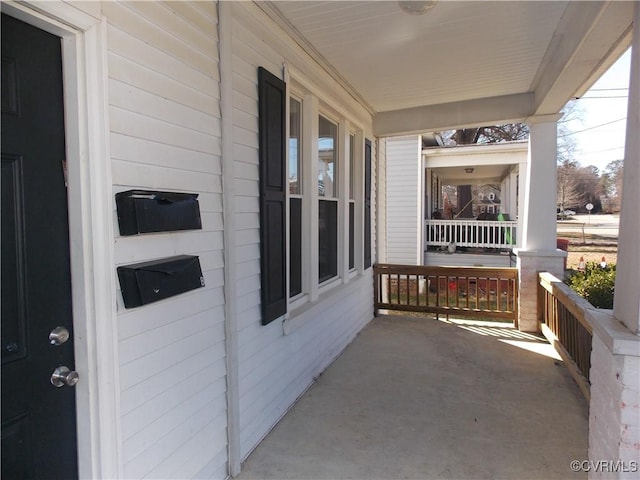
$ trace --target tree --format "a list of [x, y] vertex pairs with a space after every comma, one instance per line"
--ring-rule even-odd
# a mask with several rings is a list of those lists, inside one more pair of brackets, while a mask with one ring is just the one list
[[466, 145], [480, 143], [499, 143], [520, 140], [527, 140], [529, 133], [529, 129], [527, 125], [523, 123], [510, 123], [510, 124], [487, 126], [454, 130], [442, 132], [440, 134], [446, 147], [461, 145]]
[[578, 162], [566, 160], [557, 167], [557, 203], [560, 211], [571, 208], [576, 208], [582, 205], [583, 198], [579, 186], [577, 173], [578, 169]]
[[606, 200], [606, 205], [603, 206], [606, 211], [613, 212], [619, 211], [620, 207], [620, 202], [622, 190], [623, 166], [623, 160], [616, 160], [609, 163], [606, 168], [601, 177], [601, 187], [603, 195]]
[[[482, 143], [498, 143], [528, 139], [530, 130], [526, 123], [506, 123], [508, 124], [484, 126], [438, 132], [442, 139], [445, 147]], [[572, 159], [576, 148], [571, 132], [568, 127], [569, 122], [580, 120], [582, 113], [582, 107], [574, 100], [570, 100], [561, 111], [562, 116], [558, 124], [558, 151], [557, 158], [559, 163]]]
[[602, 210], [600, 197], [602, 194], [601, 182], [598, 168], [594, 166], [581, 167], [576, 161], [565, 161], [557, 167], [557, 200], [558, 208], [562, 211], [566, 209], [578, 209], [583, 208], [588, 203], [592, 203], [594, 206], [593, 212], [598, 212]]
[[561, 111], [562, 116], [557, 125], [557, 156], [556, 160], [559, 165], [572, 161], [575, 157], [576, 145], [573, 135], [568, 126], [570, 122], [581, 119], [582, 111], [582, 107], [574, 100], [570, 100]]
[[602, 202], [599, 200], [603, 193], [602, 186], [600, 180], [600, 170], [595, 165], [589, 165], [585, 167], [580, 167], [578, 178], [578, 186], [582, 192], [582, 206], [583, 206], [590, 202], [593, 206], [593, 213], [597, 213], [602, 211]]
[[592, 213], [598, 213], [602, 211], [601, 197], [603, 193], [601, 185], [599, 170], [596, 166], [590, 165], [591, 166], [581, 167], [578, 170], [578, 174], [577, 178], [579, 191], [582, 192], [582, 203], [579, 207], [584, 207], [587, 203], [591, 203], [594, 207]]

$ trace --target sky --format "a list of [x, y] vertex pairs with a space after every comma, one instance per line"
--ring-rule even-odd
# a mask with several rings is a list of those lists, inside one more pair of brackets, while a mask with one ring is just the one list
[[628, 89], [630, 70], [630, 50], [628, 50], [593, 86], [581, 99], [577, 100], [579, 107], [577, 119], [567, 122], [567, 126], [570, 136], [574, 139], [576, 144], [575, 159], [583, 166], [595, 165], [602, 173], [609, 162], [623, 158], [624, 150]]

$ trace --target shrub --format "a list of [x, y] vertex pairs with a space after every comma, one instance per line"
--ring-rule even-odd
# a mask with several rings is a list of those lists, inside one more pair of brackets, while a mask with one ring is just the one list
[[567, 278], [566, 283], [576, 292], [597, 308], [612, 309], [613, 305], [616, 265], [608, 265], [603, 268], [596, 262], [588, 262], [585, 267], [585, 272], [576, 272], [572, 274]]

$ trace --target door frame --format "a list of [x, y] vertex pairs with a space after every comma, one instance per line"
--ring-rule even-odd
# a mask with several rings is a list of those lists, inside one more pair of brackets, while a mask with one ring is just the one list
[[65, 134], [68, 176], [68, 198], [71, 282], [76, 367], [81, 381], [75, 386], [78, 442], [78, 468], [80, 478], [121, 478], [123, 473], [119, 403], [119, 384], [114, 243], [112, 179], [109, 146], [107, 44], [106, 36], [107, 22], [101, 15], [100, 3], [84, 2], [76, 6], [58, 1], [33, 4], [2, 1], [1, 12], [62, 38], [63, 78], [65, 118]]

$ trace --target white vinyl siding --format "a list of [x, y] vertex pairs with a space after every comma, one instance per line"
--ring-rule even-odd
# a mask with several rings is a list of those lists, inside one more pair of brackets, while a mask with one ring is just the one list
[[121, 237], [115, 224], [115, 266], [183, 254], [199, 255], [206, 286], [147, 306], [126, 310], [119, 295], [118, 324], [120, 372], [120, 401], [123, 473], [126, 478], [192, 478], [196, 477], [223, 478], [227, 477], [227, 432], [222, 200], [219, 87], [216, 4], [204, 2], [132, 2], [128, 3], [102, 2], [102, 13], [107, 19], [110, 145], [114, 193], [131, 189], [152, 189], [198, 193], [203, 227], [199, 230]]
[[[344, 286], [326, 292], [313, 302], [296, 311], [290, 312], [287, 321], [277, 320], [266, 326], [261, 325], [260, 302], [259, 213], [258, 196], [258, 117], [257, 70], [260, 65], [282, 79], [283, 63], [316, 81], [314, 93], [336, 110], [347, 96], [329, 98], [341, 89], [327, 75], [316, 71], [317, 66], [289, 39], [278, 29], [267, 29], [264, 24], [273, 26], [264, 13], [252, 2], [233, 2], [232, 49], [233, 53], [234, 161], [242, 167], [235, 170], [236, 236], [238, 247], [236, 255], [237, 288], [235, 298], [238, 314], [239, 408], [241, 456], [245, 458], [313, 381], [316, 376], [326, 368], [372, 317], [372, 288], [371, 269], [353, 278]], [[355, 119], [367, 118], [366, 123], [353, 126], [365, 129], [365, 135], [370, 139], [371, 117], [351, 99], [343, 107], [356, 112]]]
[[386, 140], [386, 162], [387, 167], [386, 176], [387, 183], [386, 228], [387, 234], [386, 243], [388, 263], [420, 265], [422, 258], [422, 237], [421, 233], [422, 219], [422, 180], [423, 176], [421, 162], [421, 136], [408, 136], [390, 138]]

